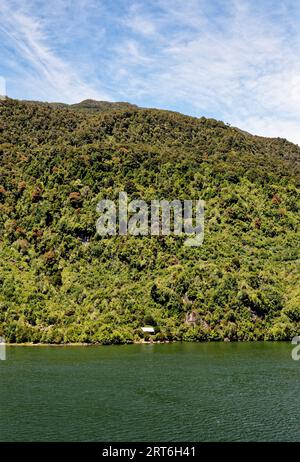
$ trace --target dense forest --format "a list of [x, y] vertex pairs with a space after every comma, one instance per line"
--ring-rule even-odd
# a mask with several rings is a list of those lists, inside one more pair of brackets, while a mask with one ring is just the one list
[[[7, 99], [0, 102], [0, 332], [9, 342], [60, 343], [80, 342], [105, 344], [134, 342], [143, 338], [141, 326], [155, 325], [154, 341], [178, 340], [189, 341], [214, 340], [286, 340], [300, 333], [300, 275], [299, 266], [300, 232], [300, 148], [285, 140], [257, 137], [212, 119], [194, 118], [163, 110], [143, 109], [127, 103], [111, 103], [87, 101], [77, 105], [51, 104]], [[203, 199], [205, 203], [205, 238], [202, 247], [185, 247], [181, 236], [123, 236], [101, 237], [96, 234], [96, 206], [101, 198], [117, 199], [119, 191], [126, 191], [130, 199], [181, 199]], [[191, 313], [195, 322], [186, 322], [186, 316]]]

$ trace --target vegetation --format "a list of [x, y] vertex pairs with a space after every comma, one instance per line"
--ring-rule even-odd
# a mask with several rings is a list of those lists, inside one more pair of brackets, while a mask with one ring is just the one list
[[[57, 343], [82, 342], [107, 344], [133, 342], [143, 337], [141, 325], [155, 325], [155, 340], [285, 340], [299, 333], [300, 315], [299, 229], [300, 215], [300, 148], [285, 140], [256, 137], [212, 119], [197, 119], [166, 111], [142, 109], [129, 105], [102, 104], [88, 101], [74, 106], [16, 101], [9, 99], [0, 102], [0, 333], [10, 342], [38, 342]], [[96, 237], [96, 205], [101, 198], [116, 199], [120, 191], [126, 191], [130, 199], [202, 199], [206, 201], [204, 246], [196, 248], [184, 247], [182, 238], [173, 236], [147, 237]], [[196, 323], [185, 323], [186, 313], [195, 313]]]

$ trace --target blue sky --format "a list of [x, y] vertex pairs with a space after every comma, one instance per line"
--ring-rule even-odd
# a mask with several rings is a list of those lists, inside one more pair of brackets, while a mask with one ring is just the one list
[[165, 108], [197, 116], [214, 117], [253, 133], [268, 136], [280, 136], [300, 144], [300, 0], [142, 0], [47, 0], [0, 0], [0, 87], [4, 87], [5, 78], [7, 94], [14, 98], [50, 101], [77, 102], [87, 98], [116, 101], [129, 101], [141, 106]]

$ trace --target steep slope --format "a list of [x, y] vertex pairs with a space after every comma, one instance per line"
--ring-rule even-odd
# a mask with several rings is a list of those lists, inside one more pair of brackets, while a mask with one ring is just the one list
[[[256, 137], [212, 119], [198, 119], [167, 111], [143, 109], [124, 103], [126, 107], [100, 105], [96, 112], [89, 101], [76, 107], [23, 102], [8, 99], [0, 104], [0, 151], [1, 159], [0, 182], [0, 288], [0, 333], [12, 342], [89, 342], [112, 343], [133, 342], [141, 337], [141, 326], [147, 323], [156, 325], [156, 339], [201, 340], [223, 340], [287, 339], [298, 333], [300, 317], [299, 266], [300, 148], [285, 140]], [[171, 236], [149, 237], [116, 236], [105, 239], [95, 235], [96, 205], [101, 198], [116, 199], [119, 191], [126, 191], [130, 199], [202, 199], [206, 201], [204, 246], [196, 248], [184, 247], [182, 238]], [[186, 325], [185, 316], [192, 311], [197, 315], [197, 325]]]

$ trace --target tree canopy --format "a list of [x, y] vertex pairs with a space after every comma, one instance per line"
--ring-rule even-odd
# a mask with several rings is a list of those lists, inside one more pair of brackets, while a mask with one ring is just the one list
[[[80, 342], [110, 344], [138, 341], [143, 335], [140, 327], [146, 324], [155, 326], [155, 340], [286, 340], [299, 333], [300, 315], [299, 231], [300, 213], [300, 148], [286, 140], [257, 137], [212, 119], [194, 118], [163, 110], [143, 109], [127, 103], [103, 104], [87, 101], [74, 106], [7, 100], [0, 102], [0, 332], [9, 342], [32, 342], [59, 343]], [[183, 246], [183, 238], [176, 236], [123, 236], [101, 237], [96, 235], [96, 206], [100, 199], [117, 199], [119, 191], [126, 191], [131, 200], [174, 199], [203, 199], [205, 203], [205, 237], [203, 246], [192, 248]], [[186, 314], [195, 313], [196, 323], [186, 323]]]

